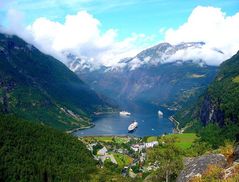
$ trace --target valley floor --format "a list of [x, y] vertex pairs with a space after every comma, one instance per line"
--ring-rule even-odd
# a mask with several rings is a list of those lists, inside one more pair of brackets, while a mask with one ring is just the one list
[[186, 133], [184, 134], [172, 134], [160, 136], [139, 137], [125, 136], [95, 136], [79, 137], [78, 139], [84, 143], [91, 152], [96, 160], [103, 166], [107, 163], [112, 163], [116, 165], [120, 170], [121, 175], [130, 177], [131, 178], [142, 179], [142, 177], [152, 172], [158, 168], [157, 164], [147, 162], [148, 155], [148, 151], [159, 145], [164, 145], [164, 138], [174, 137], [178, 138], [176, 145], [183, 150], [188, 149], [197, 138], [195, 133]]

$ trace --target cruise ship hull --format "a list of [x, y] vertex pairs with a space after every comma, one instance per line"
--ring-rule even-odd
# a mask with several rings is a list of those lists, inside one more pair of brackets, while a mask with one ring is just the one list
[[133, 123], [129, 125], [128, 130], [128, 132], [132, 132], [137, 128], [138, 124], [135, 120]]

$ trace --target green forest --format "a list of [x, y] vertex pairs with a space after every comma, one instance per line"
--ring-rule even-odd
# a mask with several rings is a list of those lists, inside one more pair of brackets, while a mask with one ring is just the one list
[[1, 116], [0, 117], [0, 181], [34, 181], [32, 182], [41, 181], [80, 181], [89, 180], [91, 174], [96, 171], [96, 163], [90, 153], [86, 148], [84, 144], [80, 142], [77, 138], [48, 127], [30, 123], [30, 122], [23, 121], [13, 116]]

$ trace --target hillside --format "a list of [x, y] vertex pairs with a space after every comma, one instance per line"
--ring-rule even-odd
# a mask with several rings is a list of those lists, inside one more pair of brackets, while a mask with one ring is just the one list
[[239, 107], [238, 109], [239, 101], [239, 52], [228, 60], [221, 64], [219, 71], [214, 82], [210, 85], [206, 94], [205, 94], [203, 102], [201, 106], [200, 113], [200, 119], [203, 124], [206, 124], [210, 122], [216, 122], [223, 126], [226, 123], [231, 122], [238, 123], [239, 115]]
[[189, 105], [189, 107], [186, 107], [177, 114], [177, 118], [184, 124], [194, 119], [199, 120], [203, 125], [207, 125], [209, 123], [218, 123], [221, 127], [228, 123], [238, 123], [239, 115], [239, 107], [238, 109], [239, 100], [239, 52], [228, 60], [224, 62], [220, 65], [219, 70], [214, 81], [210, 84], [206, 92], [201, 96], [196, 105]]
[[94, 111], [98, 111], [104, 109], [108, 106], [101, 98], [84, 83], [71, 71], [62, 63], [50, 56], [44, 54], [31, 45], [28, 44], [16, 36], [11, 36], [0, 34], [0, 112], [7, 113], [13, 113], [22, 118], [58, 128], [63, 130], [81, 127], [85, 126], [89, 126], [90, 116]]
[[0, 116], [0, 181], [89, 181], [90, 177], [96, 170], [96, 163], [90, 153], [86, 148], [84, 144], [72, 136], [38, 124], [34, 124], [20, 120], [15, 117], [8, 117], [1, 115]]

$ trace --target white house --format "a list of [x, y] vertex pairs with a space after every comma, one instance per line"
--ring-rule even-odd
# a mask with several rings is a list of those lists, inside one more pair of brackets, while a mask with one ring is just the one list
[[132, 145], [131, 148], [133, 150], [136, 152], [140, 151], [145, 148], [145, 145], [144, 144], [138, 145], [140, 144], [134, 144], [136, 145]]
[[159, 144], [158, 141], [155, 141], [151, 142], [145, 143], [145, 147], [147, 148], [151, 148]]
[[103, 156], [107, 153], [108, 149], [107, 151], [106, 147], [104, 147], [98, 151], [97, 154]]

